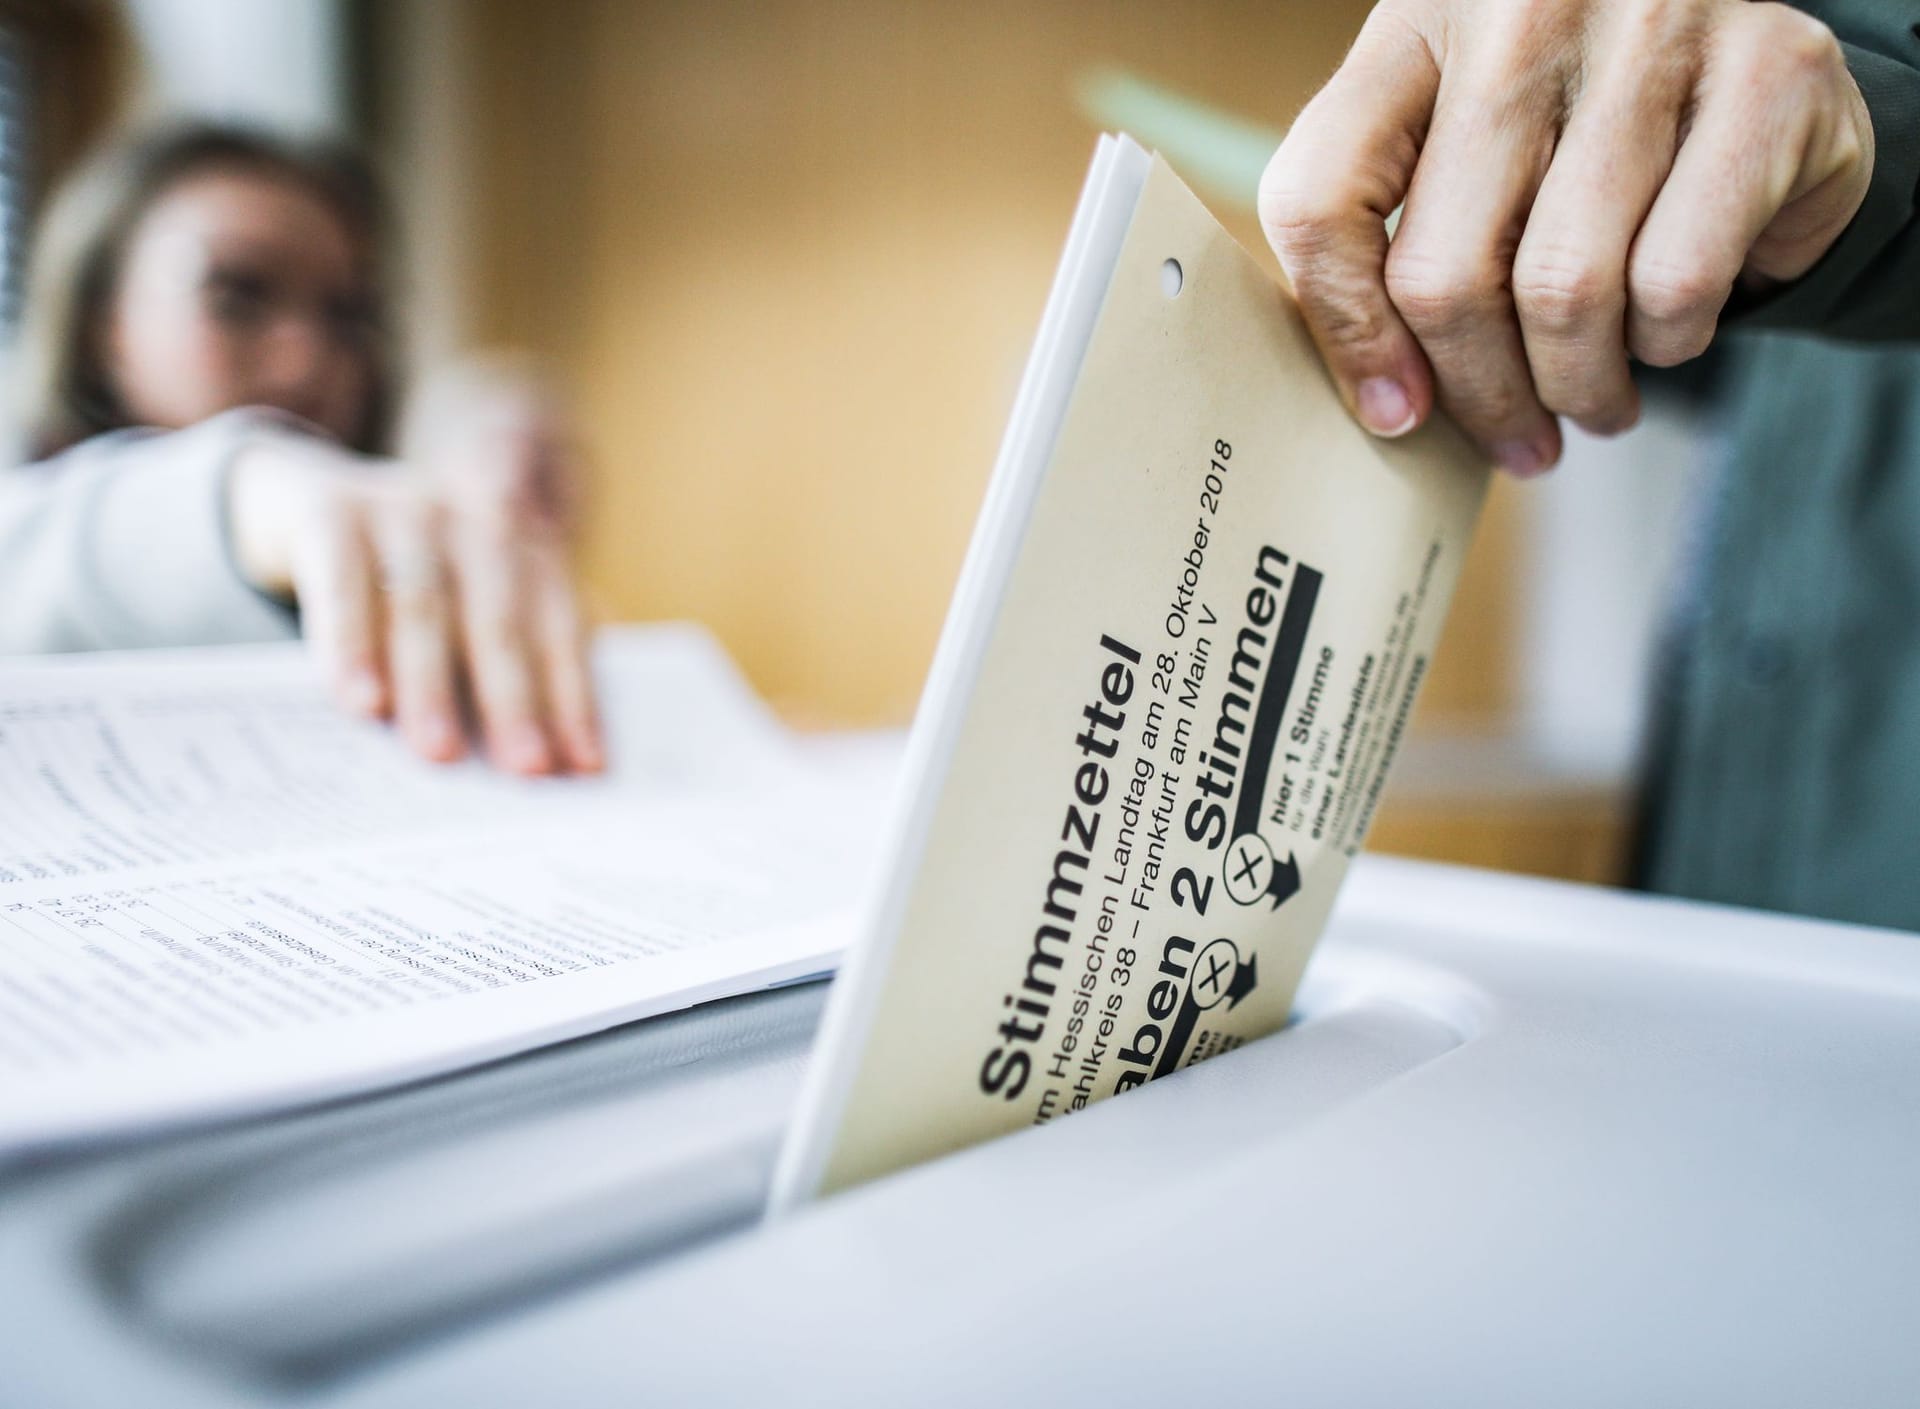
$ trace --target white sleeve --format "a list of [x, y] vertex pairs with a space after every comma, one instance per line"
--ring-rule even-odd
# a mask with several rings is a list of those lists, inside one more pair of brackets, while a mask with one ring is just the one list
[[223, 414], [185, 430], [166, 433], [123, 432], [94, 438], [48, 461], [0, 473], [0, 653], [185, 645], [284, 639], [299, 634], [293, 610], [261, 594], [242, 577], [233, 559], [227, 530], [226, 481], [231, 461], [249, 433], [263, 422], [259, 413], [243, 410]]

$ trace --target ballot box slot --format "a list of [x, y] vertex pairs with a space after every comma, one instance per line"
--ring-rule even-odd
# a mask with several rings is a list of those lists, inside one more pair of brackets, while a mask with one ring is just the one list
[[[833, 1246], [847, 1227], [860, 1227], [861, 1276], [882, 1284], [928, 1285], [977, 1274], [978, 1240], [950, 1236], [948, 1229], [993, 1229], [992, 1247], [1037, 1246], [1056, 1236], [1064, 1208], [1078, 1228], [1134, 1228], [1141, 1208], [1182, 1207], [1236, 1167], [1283, 1168], [1291, 1150], [1310, 1149], [1311, 1131], [1477, 1040], [1490, 1016], [1490, 1000], [1475, 984], [1405, 957], [1347, 951], [1317, 959], [1299, 991], [1293, 1018], [1284, 1030], [1075, 1114], [908, 1170], [811, 1205], [778, 1224], [775, 1235], [793, 1240], [782, 1258], [805, 1263], [813, 1246]], [[1083, 1242], [1088, 1251], [1112, 1245], [1117, 1234]], [[923, 1218], [929, 1205], [942, 1210], [938, 1227]], [[716, 1248], [715, 1258], [743, 1251]]]
[[[126, 1195], [98, 1216], [86, 1238], [103, 1295], [136, 1330], [182, 1356], [289, 1389], [332, 1383], [607, 1279], [678, 1266], [691, 1251], [757, 1240], [775, 1154], [818, 1017], [823, 984], [721, 1002], [375, 1099], [176, 1141], [125, 1167]], [[1075, 1117], [879, 1182], [876, 1195], [957, 1165], [978, 1165], [966, 1197], [989, 1197], [1003, 1178], [1054, 1178], [1081, 1188], [1085, 1168], [1126, 1168], [1107, 1193], [1165, 1191], [1207, 1166], [1253, 1156], [1261, 1147], [1470, 1039], [1472, 996], [1409, 963], [1354, 956], [1314, 967], [1289, 1030]], [[799, 1221], [837, 1220], [868, 1194], [822, 1203]]]

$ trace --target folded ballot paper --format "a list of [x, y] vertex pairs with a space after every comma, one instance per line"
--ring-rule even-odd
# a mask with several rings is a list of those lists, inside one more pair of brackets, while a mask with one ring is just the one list
[[604, 632], [595, 652], [612, 767], [603, 779], [512, 780], [476, 762], [441, 768], [413, 759], [389, 730], [344, 717], [329, 703], [297, 646], [246, 647], [0, 663], [0, 1159], [53, 1145], [345, 1096], [495, 1058], [629, 1020], [821, 973], [833, 967], [871, 851], [872, 816], [893, 775], [891, 758], [840, 753], [827, 769], [776, 725], [713, 640], [693, 627], [672, 626]]
[[1124, 137], [1100, 140], [917, 718], [881, 878], [836, 986], [773, 1193], [776, 1210], [1008, 1131], [1046, 1123], [1283, 1027], [1298, 978], [1376, 806], [1427, 665], [1485, 492], [1486, 466], [1454, 430], [1439, 422], [1395, 443], [1370, 438], [1349, 419], [1291, 303], [1167, 167]]

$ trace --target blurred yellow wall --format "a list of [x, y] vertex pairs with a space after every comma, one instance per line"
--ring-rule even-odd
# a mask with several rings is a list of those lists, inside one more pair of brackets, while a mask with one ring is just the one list
[[[1069, 0], [762, 0], [413, 0], [389, 10], [385, 66], [417, 120], [399, 167], [440, 205], [426, 212], [432, 269], [467, 341], [533, 347], [571, 381], [594, 455], [593, 513], [583, 567], [600, 607], [613, 618], [698, 617], [715, 628], [763, 692], [797, 720], [854, 725], [907, 719], [921, 683], [1096, 133], [1073, 103], [1077, 81], [1095, 66], [1118, 65], [1280, 129], [1336, 64], [1368, 7], [1357, 0], [1196, 0], [1148, 5]], [[1617, 862], [1618, 808], [1607, 798], [1411, 802], [1383, 814], [1377, 835], [1398, 849], [1567, 874], [1606, 874]], [[1422, 704], [1426, 730], [1498, 728], [1513, 694], [1514, 490], [1498, 488]], [[1222, 211], [1249, 248], [1267, 257], [1249, 213]]]
[[1095, 137], [1073, 102], [1076, 79], [1097, 62], [1119, 62], [1279, 125], [1336, 62], [1365, 6], [1328, 4], [923, 3], [703, 0], [698, 3], [478, 0], [463, 6], [481, 223], [471, 266], [473, 336], [536, 346], [570, 377], [596, 450], [595, 519], [584, 568], [602, 604], [616, 617], [701, 616], [719, 632], [772, 699], [808, 717], [859, 722], [906, 718], [916, 696]]

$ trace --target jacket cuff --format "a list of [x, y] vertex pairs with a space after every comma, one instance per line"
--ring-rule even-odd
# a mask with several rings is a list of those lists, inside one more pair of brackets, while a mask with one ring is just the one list
[[1735, 294], [1722, 320], [1726, 327], [1803, 330], [1842, 334], [1869, 330], [1848, 328], [1849, 295], [1874, 272], [1874, 266], [1912, 222], [1920, 183], [1920, 143], [1913, 136], [1920, 128], [1920, 72], [1900, 61], [1843, 41], [1845, 60], [1867, 106], [1875, 141], [1874, 167], [1863, 203], [1839, 239], [1806, 274], [1776, 290], [1750, 298]]

